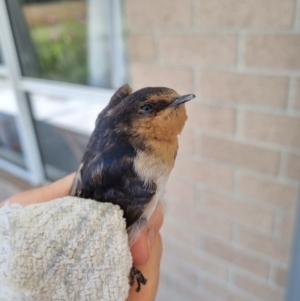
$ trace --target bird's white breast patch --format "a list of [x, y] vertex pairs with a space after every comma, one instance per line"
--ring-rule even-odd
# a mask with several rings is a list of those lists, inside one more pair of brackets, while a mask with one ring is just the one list
[[152, 199], [146, 208], [142, 216], [148, 220], [154, 211], [158, 202], [162, 197], [165, 191], [166, 181], [167, 183], [168, 178], [173, 166], [169, 166], [163, 159], [159, 157], [154, 154], [148, 154], [140, 151], [135, 159], [134, 164], [135, 171], [140, 178], [145, 182], [145, 186], [147, 183], [154, 182], [156, 185], [156, 192]]

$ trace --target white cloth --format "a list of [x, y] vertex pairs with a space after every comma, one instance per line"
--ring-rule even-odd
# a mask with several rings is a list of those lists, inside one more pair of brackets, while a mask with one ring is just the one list
[[0, 209], [0, 300], [21, 301], [48, 301], [52, 300], [69, 301], [73, 300], [83, 301], [88, 300], [123, 301], [127, 298], [129, 289], [128, 278], [132, 264], [132, 260], [129, 248], [125, 222], [122, 210], [117, 206], [107, 203], [100, 203], [90, 200], [73, 197], [66, 197], [45, 203], [31, 205], [24, 207], [18, 204], [7, 204]]

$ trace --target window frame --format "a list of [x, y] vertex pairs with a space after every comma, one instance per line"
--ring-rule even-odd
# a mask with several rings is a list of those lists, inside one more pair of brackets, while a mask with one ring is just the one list
[[83, 85], [37, 78], [27, 77], [22, 74], [17, 48], [17, 44], [14, 37], [10, 21], [7, 3], [8, 0], [0, 0], [0, 41], [2, 45], [2, 53], [6, 65], [0, 64], [0, 75], [8, 79], [15, 94], [19, 113], [16, 117], [17, 121], [17, 126], [20, 137], [20, 141], [24, 155], [26, 170], [4, 159], [0, 158], [0, 168], [13, 173], [17, 176], [27, 179], [33, 185], [39, 185], [47, 182], [38, 139], [35, 131], [33, 118], [28, 97], [28, 93], [40, 93], [48, 96], [72, 98], [72, 94], [77, 97], [99, 99], [99, 102], [104, 101], [107, 103], [116, 88], [123, 84], [126, 77], [126, 67], [123, 40], [122, 38], [123, 34], [121, 14], [121, 0], [105, 0], [109, 13], [110, 45], [111, 49], [112, 73], [112, 85], [115, 89], [97, 88]]

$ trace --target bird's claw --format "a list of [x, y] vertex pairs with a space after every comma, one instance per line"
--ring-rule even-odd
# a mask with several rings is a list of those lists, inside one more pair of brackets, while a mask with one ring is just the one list
[[141, 289], [141, 284], [146, 285], [147, 281], [147, 279], [143, 276], [142, 272], [137, 269], [134, 267], [132, 267], [130, 273], [130, 283], [129, 281], [130, 286], [133, 286], [136, 278], [137, 284], [136, 292], [139, 292]]

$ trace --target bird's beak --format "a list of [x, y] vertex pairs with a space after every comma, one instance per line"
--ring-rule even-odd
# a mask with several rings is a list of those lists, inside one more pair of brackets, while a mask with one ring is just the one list
[[196, 96], [193, 94], [187, 94], [189, 95], [185, 95], [177, 97], [169, 106], [170, 107], [175, 107], [185, 103], [186, 102], [191, 100], [195, 98]]

